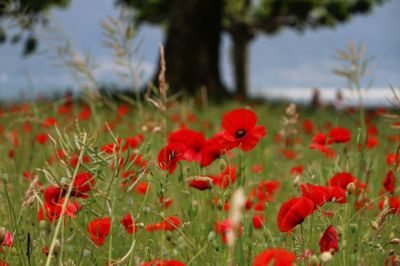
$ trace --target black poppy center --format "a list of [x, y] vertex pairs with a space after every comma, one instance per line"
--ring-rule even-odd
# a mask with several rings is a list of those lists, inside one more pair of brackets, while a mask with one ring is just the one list
[[246, 131], [243, 129], [241, 129], [235, 132], [236, 137], [241, 138], [246, 134]]

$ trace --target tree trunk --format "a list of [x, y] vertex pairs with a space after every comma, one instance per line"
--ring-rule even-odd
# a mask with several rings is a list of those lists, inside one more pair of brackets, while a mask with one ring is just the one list
[[249, 68], [248, 64], [249, 60], [248, 56], [249, 50], [249, 45], [253, 37], [253, 35], [247, 26], [243, 24], [237, 24], [228, 32], [231, 34], [232, 44], [232, 60], [234, 72], [235, 88], [235, 93], [237, 97], [246, 98], [248, 97], [249, 89]]
[[206, 87], [209, 96], [215, 98], [227, 93], [220, 79], [219, 63], [220, 53], [219, 55], [220, 37], [222, 29], [221, 25], [223, 0], [175, 0], [170, 16], [169, 25], [167, 32], [167, 38], [165, 43], [166, 71], [167, 81], [172, 92], [185, 91], [188, 95], [193, 95], [197, 93], [201, 87]]

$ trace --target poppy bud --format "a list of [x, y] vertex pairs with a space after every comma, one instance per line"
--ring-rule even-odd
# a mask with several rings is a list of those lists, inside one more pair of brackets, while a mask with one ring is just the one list
[[325, 263], [325, 262], [329, 262], [332, 258], [332, 256], [331, 252], [323, 252], [320, 257], [321, 261]]
[[393, 238], [390, 240], [390, 244], [397, 244], [395, 245], [400, 244], [400, 238]]
[[320, 263], [319, 259], [316, 255], [312, 255], [311, 257], [310, 266], [316, 266], [320, 265]]
[[2, 174], [1, 175], [1, 179], [4, 183], [8, 183], [9, 182], [9, 178], [8, 174], [4, 173]]
[[347, 193], [350, 195], [354, 193], [356, 188], [354, 183], [352, 182], [348, 184], [346, 188]]
[[301, 179], [300, 181], [301, 176], [300, 175], [296, 175], [296, 176], [293, 181], [293, 184], [295, 187], [299, 187], [301, 183]]
[[4, 227], [0, 227], [0, 244], [3, 243], [4, 239], [5, 239], [6, 231]]
[[371, 221], [370, 224], [373, 229], [378, 230], [379, 228], [379, 226], [377, 222], [375, 221]]
[[216, 233], [213, 231], [211, 231], [208, 235], [208, 242], [210, 242], [216, 238]]
[[352, 233], [356, 233], [358, 230], [358, 224], [353, 223], [349, 225], [350, 230]]
[[54, 245], [54, 250], [53, 252], [55, 256], [56, 254], [56, 256], [60, 253], [61, 249], [61, 245], [59, 240], [57, 239], [56, 238]]

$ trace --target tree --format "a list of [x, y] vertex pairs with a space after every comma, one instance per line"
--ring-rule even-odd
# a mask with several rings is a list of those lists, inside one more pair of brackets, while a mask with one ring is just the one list
[[360, 14], [364, 14], [372, 10], [374, 5], [383, 3], [386, 0], [262, 0], [255, 4], [254, 1], [246, 0], [227, 0], [224, 12], [224, 30], [228, 32], [232, 40], [232, 57], [234, 68], [234, 72], [236, 92], [238, 96], [247, 97], [249, 85], [248, 78], [248, 48], [250, 43], [258, 33], [263, 33], [269, 35], [277, 33], [281, 28], [285, 27], [294, 29], [298, 31], [303, 31], [307, 29], [314, 29], [322, 27], [335, 27], [338, 23], [343, 23], [351, 19], [353, 15]]
[[[21, 39], [25, 39], [23, 54], [26, 55], [30, 54], [35, 51], [37, 44], [36, 38], [34, 32], [35, 26], [39, 24], [45, 25], [47, 22], [45, 14], [51, 7], [67, 7], [70, 0], [0, 0], [0, 44], [5, 43], [8, 38], [7, 30], [9, 30], [9, 25], [17, 26], [20, 30], [12, 35], [10, 42], [14, 44], [18, 43]], [[7, 23], [7, 20], [11, 20], [13, 23]]]
[[167, 76], [171, 86], [175, 90], [184, 89], [192, 94], [201, 86], [206, 86], [213, 96], [226, 91], [220, 80], [218, 67], [220, 34], [224, 31], [228, 33], [232, 40], [232, 60], [234, 68], [235, 85], [236, 95], [246, 97], [248, 90], [248, 54], [249, 44], [257, 34], [274, 34], [284, 27], [290, 28], [300, 31], [322, 27], [333, 27], [340, 23], [348, 21], [353, 15], [366, 13], [372, 10], [373, 6], [384, 2], [386, 0], [260, 0], [256, 1], [246, 0], [139, 0], [117, 0], [117, 3], [126, 5], [135, 9], [135, 21], [137, 25], [144, 23], [161, 24], [167, 27], [166, 51], [167, 65]]
[[[200, 87], [206, 87], [210, 96], [215, 97], [227, 93], [220, 79], [219, 68], [219, 47], [222, 28], [223, 0], [185, 0], [163, 1], [119, 0], [118, 2], [129, 6], [135, 8], [135, 22], [139, 25], [146, 22], [156, 24], [167, 24], [165, 47], [165, 51], [167, 74], [167, 79], [171, 89], [176, 92], [182, 89], [193, 96]], [[156, 74], [154, 79], [156, 83], [158, 74]]]

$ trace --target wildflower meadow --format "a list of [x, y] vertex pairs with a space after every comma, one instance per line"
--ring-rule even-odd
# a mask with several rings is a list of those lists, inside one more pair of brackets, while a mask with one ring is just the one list
[[266, 104], [254, 102], [233, 101], [215, 104], [192, 98], [178, 101], [169, 97], [167, 87], [162, 87], [145, 100], [117, 99], [90, 95], [80, 100], [67, 95], [60, 101], [23, 102], [2, 107], [0, 112], [1, 170], [0, 251], [1, 265], [278, 265], [398, 265], [400, 199], [398, 195], [398, 175], [399, 151], [398, 116], [383, 108], [369, 110], [350, 108], [336, 111], [331, 108], [312, 109], [289, 104]]

